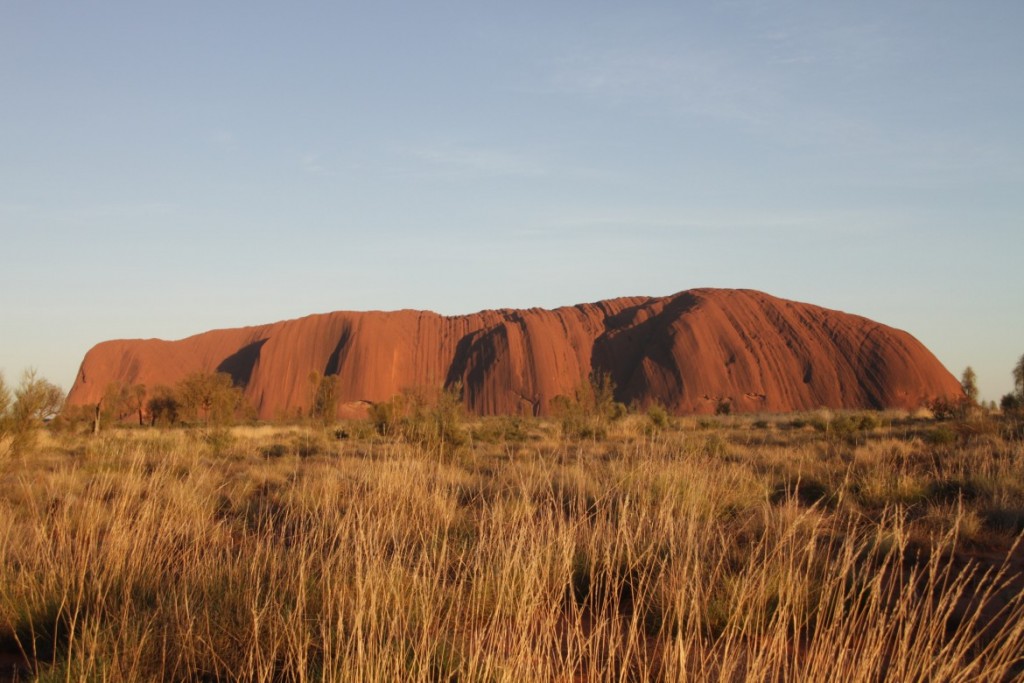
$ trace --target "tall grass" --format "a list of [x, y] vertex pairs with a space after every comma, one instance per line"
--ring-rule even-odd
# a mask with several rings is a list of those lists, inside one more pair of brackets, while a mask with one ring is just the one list
[[187, 432], [132, 431], [96, 439], [48, 439], [36, 454], [0, 462], [0, 652], [19, 664], [10, 671], [47, 680], [445, 681], [848, 680], [1022, 680], [1024, 613], [1014, 512], [1024, 509], [1021, 444], [995, 437], [949, 447], [929, 445], [920, 426], [871, 426], [867, 436], [836, 442], [821, 432], [773, 423], [757, 427], [731, 416], [715, 428], [645, 429], [645, 418], [624, 422], [606, 442], [554, 439], [550, 425], [530, 422], [526, 440], [474, 442], [447, 453], [376, 435], [336, 442], [317, 432], [241, 429], [215, 442]]

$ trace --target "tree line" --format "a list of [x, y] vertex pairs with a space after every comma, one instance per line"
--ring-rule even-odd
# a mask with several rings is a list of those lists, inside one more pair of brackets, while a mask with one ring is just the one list
[[[1003, 412], [1015, 412], [1024, 408], [1024, 355], [1022, 355], [1012, 370], [1013, 383], [1013, 390], [1000, 398], [999, 407]], [[961, 376], [961, 385], [963, 392], [960, 408], [986, 407], [991, 410], [995, 410], [996, 406], [994, 401], [990, 401], [987, 406], [983, 406], [979, 401], [979, 393], [976, 374], [971, 366], [967, 366]]]
[[100, 426], [135, 421], [140, 425], [167, 427], [183, 424], [226, 425], [241, 419], [255, 417], [254, 412], [244, 399], [242, 389], [236, 386], [228, 373], [218, 372], [212, 373], [196, 372], [187, 376], [173, 386], [157, 385], [150, 390], [144, 385], [115, 382], [108, 385], [100, 401], [95, 407], [94, 430], [98, 431]]
[[[242, 388], [236, 385], [228, 372], [192, 373], [173, 386], [159, 385], [149, 390], [145, 385], [115, 382], [108, 385], [98, 403], [90, 406], [64, 407], [64, 390], [39, 375], [33, 368], [25, 371], [17, 387], [9, 387], [0, 372], [0, 451], [23, 452], [34, 445], [38, 428], [51, 423], [58, 428], [71, 428], [90, 421], [94, 432], [104, 425], [131, 423], [161, 427], [194, 424], [225, 426], [240, 420], [256, 420], [255, 408], [244, 400]], [[603, 414], [621, 408], [613, 402], [610, 384], [591, 381], [588, 393], [559, 398], [553, 406], [557, 415], [574, 426], [579, 423], [582, 429], [591, 427], [580, 415]], [[314, 371], [308, 375], [310, 406], [305, 417], [300, 412], [293, 417], [309, 418], [326, 426], [336, 418], [339, 399], [336, 375], [321, 375]], [[935, 402], [936, 418], [943, 412], [950, 416], [979, 406], [995, 410], [994, 401], [985, 406], [980, 405], [975, 371], [968, 365], [961, 377], [962, 397], [956, 401]], [[998, 406], [1004, 413], [1018, 415], [1024, 410], [1024, 354], [1012, 368], [1013, 390], [1002, 397]], [[388, 410], [399, 405], [392, 401], [381, 405], [370, 418], [387, 424]], [[582, 410], [589, 405], [593, 410]]]
[[[93, 407], [83, 406], [77, 408], [78, 414], [68, 415], [68, 419], [78, 422], [92, 419], [94, 431], [98, 431], [101, 425], [121, 424], [136, 421], [141, 426], [167, 427], [186, 424], [225, 426], [236, 422], [256, 420], [256, 409], [245, 400], [242, 388], [235, 384], [230, 374], [222, 372], [209, 373], [197, 372], [187, 376], [173, 386], [157, 385], [150, 390], [143, 384], [130, 384], [115, 382], [108, 385], [99, 403]], [[338, 402], [336, 376], [313, 372], [307, 377], [310, 384], [310, 406], [307, 417], [326, 423], [335, 419]]]

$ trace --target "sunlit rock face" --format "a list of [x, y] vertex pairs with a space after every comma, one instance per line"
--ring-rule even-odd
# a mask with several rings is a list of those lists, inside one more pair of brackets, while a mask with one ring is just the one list
[[172, 386], [191, 372], [229, 372], [263, 420], [307, 411], [312, 399], [310, 372], [337, 376], [341, 415], [357, 414], [362, 406], [387, 399], [407, 389], [429, 389], [461, 383], [466, 407], [475, 414], [548, 414], [553, 397], [568, 394], [592, 373], [611, 375], [619, 401], [642, 406], [656, 401], [675, 413], [709, 413], [723, 400], [735, 411], [787, 411], [818, 408], [914, 408], [933, 398], [960, 396], [960, 384], [922, 344], [907, 333], [855, 315], [785, 300], [752, 290], [696, 289], [661, 298], [629, 297], [554, 309], [494, 310], [459, 316], [444, 316], [424, 311], [334, 312], [258, 326], [205, 332], [182, 340], [117, 340], [100, 343], [87, 353], [68, 398], [69, 405], [95, 404], [111, 382]]

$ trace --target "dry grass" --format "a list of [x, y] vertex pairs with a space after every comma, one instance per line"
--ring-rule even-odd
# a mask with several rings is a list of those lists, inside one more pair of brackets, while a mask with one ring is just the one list
[[862, 429], [828, 416], [691, 419], [656, 428], [642, 415], [619, 421], [604, 441], [565, 441], [552, 423], [492, 420], [475, 423], [460, 447], [433, 449], [375, 437], [359, 425], [344, 425], [345, 439], [313, 429], [257, 427], [215, 433], [133, 430], [92, 437], [47, 435], [34, 455], [0, 460], [0, 663], [9, 675], [53, 680], [478, 681], [814, 680], [919, 681], [1024, 680], [1024, 599], [1021, 595], [1022, 552], [1016, 541], [1024, 525], [1024, 451], [994, 428], [957, 433], [953, 443], [932, 434], [946, 426], [889, 416]]

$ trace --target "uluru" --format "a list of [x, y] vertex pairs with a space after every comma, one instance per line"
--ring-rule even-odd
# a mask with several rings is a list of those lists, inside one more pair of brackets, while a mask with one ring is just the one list
[[68, 397], [68, 406], [97, 404], [110, 383], [171, 386], [195, 372], [228, 372], [261, 419], [272, 419], [308, 409], [312, 399], [308, 378], [311, 372], [334, 376], [342, 407], [384, 401], [407, 389], [461, 385], [466, 409], [475, 414], [548, 414], [553, 397], [570, 394], [587, 376], [610, 374], [618, 401], [645, 406], [656, 401], [676, 414], [712, 412], [722, 400], [742, 412], [779, 412], [819, 408], [913, 408], [938, 397], [955, 398], [962, 394], [958, 381], [923, 344], [907, 333], [852, 314], [782, 299], [754, 290], [694, 289], [663, 297], [627, 297], [552, 309], [494, 310], [449, 317], [427, 311], [333, 312], [257, 326], [209, 331], [176, 341], [152, 339], [105, 341], [87, 352]]

